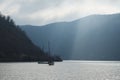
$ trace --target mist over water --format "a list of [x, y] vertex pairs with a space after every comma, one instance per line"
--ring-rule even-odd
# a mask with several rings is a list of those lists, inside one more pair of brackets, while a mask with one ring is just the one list
[[100, 62], [102, 61], [66, 61], [59, 63], [55, 63], [55, 65], [54, 66], [50, 66], [46, 64], [29, 63], [0, 63], [0, 80], [119, 80], [120, 78], [120, 63], [119, 61], [115, 62], [111, 61], [106, 62], [104, 61]]

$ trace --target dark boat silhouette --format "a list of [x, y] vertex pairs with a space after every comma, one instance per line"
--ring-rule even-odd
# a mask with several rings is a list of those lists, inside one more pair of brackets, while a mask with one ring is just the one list
[[47, 61], [38, 61], [38, 64], [43, 64], [54, 65], [54, 61], [53, 60], [49, 60]]
[[54, 60], [50, 55], [48, 61], [38, 61], [38, 64], [43, 64], [54, 65]]
[[48, 64], [50, 65], [54, 65], [54, 60], [50, 59], [49, 61], [48, 59]]

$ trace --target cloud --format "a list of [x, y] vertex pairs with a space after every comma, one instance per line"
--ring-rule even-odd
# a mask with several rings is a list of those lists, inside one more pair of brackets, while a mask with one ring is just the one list
[[18, 13], [20, 8], [20, 6], [21, 5], [13, 4], [12, 5], [13, 1], [7, 1], [9, 2], [5, 1], [2, 1], [0, 4], [0, 11], [4, 13], [6, 15], [13, 15]]
[[120, 0], [28, 0], [0, 0], [0, 10], [3, 14], [12, 16], [12, 17], [16, 22], [18, 24], [24, 24], [41, 25], [46, 24], [54, 22], [63, 21], [69, 21], [77, 19], [81, 17], [82, 17], [93, 14], [108, 14], [119, 13], [120, 11]]

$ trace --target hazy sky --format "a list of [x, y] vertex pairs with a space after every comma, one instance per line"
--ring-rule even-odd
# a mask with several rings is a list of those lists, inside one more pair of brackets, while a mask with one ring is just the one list
[[65, 21], [69, 21], [77, 19], [88, 15], [95, 14], [108, 14], [119, 13], [120, 11], [120, 0], [0, 0], [0, 9], [1, 13], [6, 14], [4, 15], [9, 15], [14, 19], [16, 23], [21, 25], [22, 24], [40, 25], [42, 25], [55, 22]]

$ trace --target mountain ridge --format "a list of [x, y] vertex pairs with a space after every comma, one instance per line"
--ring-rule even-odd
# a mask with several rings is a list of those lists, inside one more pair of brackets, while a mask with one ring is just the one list
[[[63, 57], [63, 59], [76, 59], [89, 60], [87, 59], [94, 60], [106, 60], [120, 60], [120, 49], [119, 51], [120, 45], [120, 37], [119, 39], [120, 30], [119, 25], [120, 27], [120, 14], [118, 13], [119, 14], [101, 15], [93, 15], [82, 18], [71, 22], [65, 22], [49, 24], [44, 26], [36, 27], [32, 26], [24, 27], [26, 26], [21, 26], [22, 30], [24, 30], [34, 43], [40, 47], [44, 47], [47, 52], [46, 46], [46, 42], [51, 41], [51, 47], [53, 48], [52, 52], [55, 54], [57, 54]], [[40, 44], [42, 45], [44, 46], [40, 46]], [[42, 38], [39, 38], [40, 37]]]
[[75, 22], [88, 17], [97, 16], [109, 16], [118, 15], [119, 17], [120, 13], [116, 13], [114, 14], [94, 14], [82, 17], [71, 21], [64, 21], [54, 22], [46, 24], [40, 25], [31, 25], [33, 24], [20, 25], [18, 26], [31, 26], [40, 27], [49, 25], [53, 24], [62, 23], [68, 23]]

